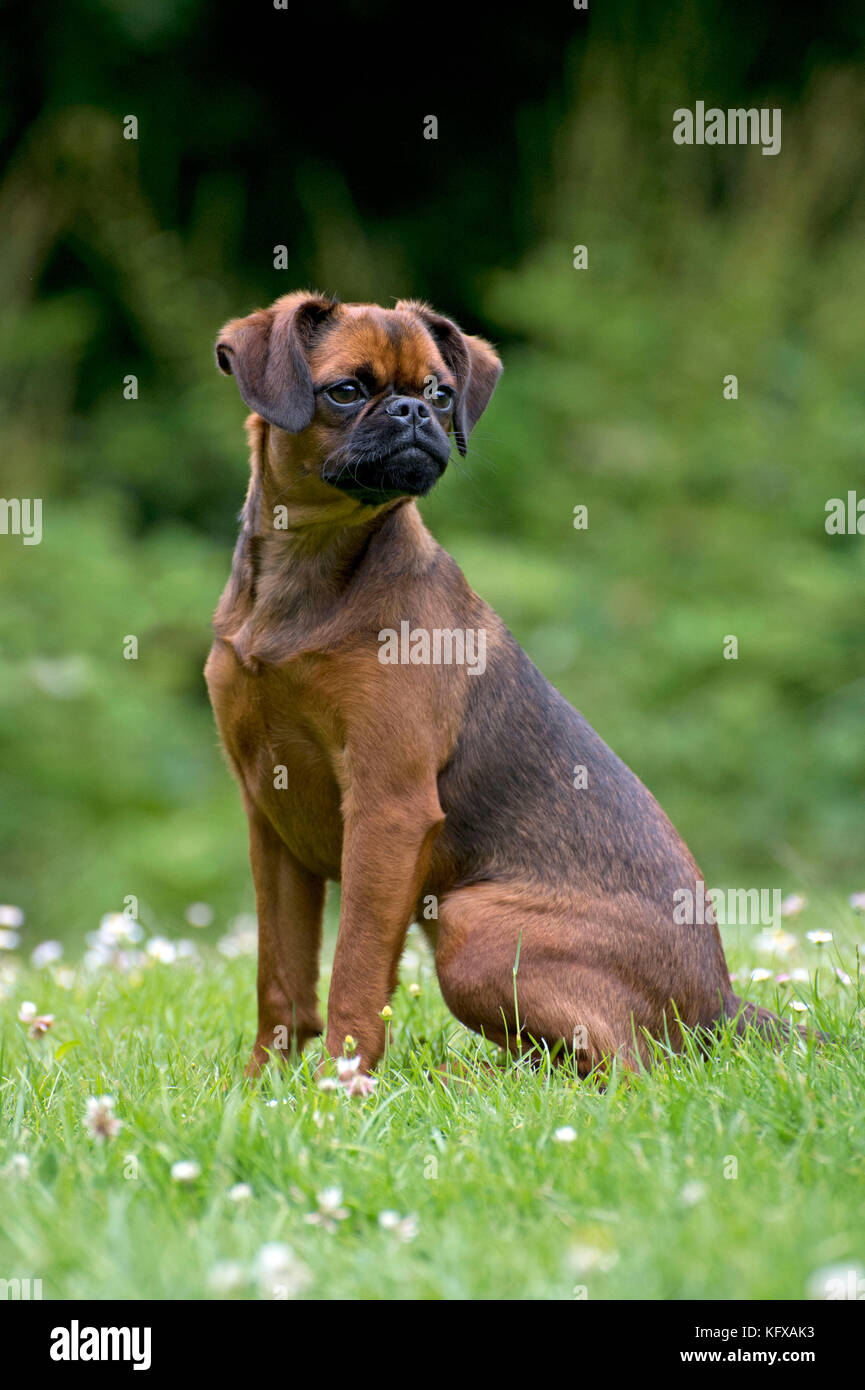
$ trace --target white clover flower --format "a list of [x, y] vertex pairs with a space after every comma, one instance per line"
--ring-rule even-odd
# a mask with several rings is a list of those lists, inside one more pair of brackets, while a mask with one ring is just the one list
[[[102, 945], [115, 946], [140, 942], [143, 938], [144, 932], [139, 922], [124, 912], [111, 912], [102, 916], [95, 940]], [[88, 940], [94, 939], [89, 936]]]
[[318, 1196], [319, 1209], [321, 1210], [333, 1213], [341, 1209], [342, 1197], [342, 1189], [337, 1186], [333, 1186], [322, 1191]]
[[344, 1086], [345, 1094], [351, 1097], [359, 1097], [364, 1098], [372, 1094], [377, 1084], [376, 1078], [363, 1074], [359, 1074], [352, 1077]]
[[178, 1160], [171, 1166], [171, 1176], [174, 1181], [180, 1183], [191, 1183], [197, 1180], [201, 1174], [201, 1167], [195, 1160]]
[[755, 937], [754, 942], [756, 949], [762, 953], [783, 957], [789, 955], [798, 945], [797, 938], [789, 933], [777, 929], [773, 931], [764, 931]]
[[379, 1226], [384, 1230], [393, 1232], [400, 1240], [407, 1243], [415, 1238], [419, 1229], [419, 1224], [417, 1216], [413, 1214], [403, 1217], [397, 1212], [390, 1210], [380, 1212], [378, 1219]]
[[91, 947], [83, 954], [83, 965], [88, 972], [95, 972], [107, 967], [120, 967], [120, 963], [126, 958], [117, 949], [99, 940], [98, 934], [90, 933], [86, 938]]
[[185, 919], [192, 926], [198, 928], [205, 928], [211, 925], [215, 915], [214, 910], [209, 904], [202, 902], [192, 902], [185, 910]]
[[311, 1281], [310, 1271], [297, 1257], [291, 1247], [279, 1242], [274, 1242], [263, 1245], [257, 1255], [254, 1266], [254, 1275], [262, 1294], [275, 1299], [285, 1299], [294, 1298], [304, 1291]]
[[101, 1141], [107, 1138], [115, 1138], [122, 1127], [122, 1123], [114, 1113], [115, 1102], [112, 1096], [104, 1095], [100, 1097], [90, 1097], [86, 1103], [84, 1122], [94, 1138]]
[[240, 1182], [232, 1186], [228, 1191], [227, 1196], [229, 1200], [235, 1203], [242, 1203], [250, 1200], [253, 1196], [253, 1191], [250, 1185], [244, 1182]]
[[343, 1192], [341, 1188], [334, 1186], [324, 1190], [317, 1195], [318, 1210], [312, 1213], [307, 1214], [304, 1219], [308, 1224], [319, 1225], [330, 1231], [336, 1230], [336, 1223], [346, 1220], [350, 1214], [348, 1209], [342, 1205]]
[[41, 943], [35, 948], [30, 957], [31, 964], [36, 968], [42, 968], [60, 959], [63, 954], [63, 946], [59, 941], [49, 940]]
[[19, 1021], [27, 1025], [30, 1038], [37, 1039], [43, 1037], [53, 1025], [55, 1015], [39, 1015], [35, 1004], [31, 1001], [23, 1001], [19, 1009], [18, 1014]]
[[145, 949], [147, 954], [160, 963], [171, 964], [175, 961], [177, 952], [174, 943], [164, 937], [156, 936], [147, 941]]

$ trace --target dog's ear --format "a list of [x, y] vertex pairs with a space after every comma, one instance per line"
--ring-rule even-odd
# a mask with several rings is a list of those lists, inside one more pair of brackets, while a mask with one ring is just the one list
[[247, 406], [273, 425], [292, 433], [299, 433], [311, 423], [315, 407], [312, 379], [306, 355], [316, 331], [338, 306], [338, 301], [317, 293], [297, 292], [280, 299], [271, 307], [228, 322], [218, 336], [215, 349], [217, 363], [221, 371], [236, 378], [240, 394]]
[[445, 361], [456, 379], [458, 394], [453, 423], [454, 437], [460, 454], [465, 457], [468, 436], [488, 404], [503, 369], [501, 361], [490, 344], [482, 338], [464, 334], [454, 322], [430, 309], [427, 305], [416, 301], [398, 301], [396, 309], [410, 312], [420, 318], [435, 340]]

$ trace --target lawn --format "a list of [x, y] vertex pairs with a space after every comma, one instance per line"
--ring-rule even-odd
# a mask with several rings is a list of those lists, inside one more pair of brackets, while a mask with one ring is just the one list
[[[393, 1009], [388, 1052], [372, 1097], [361, 1098], [316, 1084], [314, 1045], [300, 1062], [250, 1083], [242, 1075], [254, 1028], [254, 946], [248, 922], [194, 930], [189, 947], [146, 937], [118, 952], [93, 940], [86, 962], [32, 964], [8, 953], [2, 971], [2, 1126], [0, 1164], [4, 1189], [0, 1277], [41, 1279], [43, 1298], [583, 1299], [796, 1299], [824, 1295], [828, 1277], [865, 1277], [863, 1052], [852, 1046], [864, 1018], [856, 964], [863, 919], [843, 900], [809, 904], [773, 937], [731, 928], [726, 938], [731, 967], [746, 995], [834, 1033], [836, 1042], [773, 1053], [759, 1039], [720, 1037], [711, 1056], [660, 1057], [652, 1072], [627, 1079], [614, 1072], [606, 1088], [577, 1081], [565, 1066], [532, 1070], [470, 1034], [449, 1015], [439, 993], [429, 952], [412, 928]], [[88, 1123], [88, 1099], [112, 1096], [101, 1138]], [[17, 1017], [25, 1002], [54, 1019], [46, 1031]], [[812, 944], [814, 930], [833, 939]]]

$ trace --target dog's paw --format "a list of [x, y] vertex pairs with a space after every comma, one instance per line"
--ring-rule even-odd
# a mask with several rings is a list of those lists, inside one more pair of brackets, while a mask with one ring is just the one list
[[266, 1068], [270, 1059], [267, 1053], [255, 1047], [244, 1069], [244, 1075], [248, 1078], [253, 1079], [259, 1076], [262, 1071]]
[[257, 1041], [244, 1070], [245, 1077], [254, 1078], [260, 1075], [270, 1063], [286, 1064], [288, 1054], [278, 1048], [274, 1047], [272, 1043], [263, 1043]]

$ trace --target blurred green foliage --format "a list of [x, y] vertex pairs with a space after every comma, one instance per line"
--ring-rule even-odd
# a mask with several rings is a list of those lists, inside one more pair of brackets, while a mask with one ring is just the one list
[[[435, 305], [499, 341], [507, 372], [462, 464], [457, 460], [423, 510], [432, 529], [546, 672], [655, 792], [714, 883], [861, 889], [865, 761], [865, 538], [826, 536], [825, 501], [864, 487], [865, 377], [863, 129], [865, 98], [861, 69], [818, 64], [784, 112], [782, 155], [765, 159], [757, 148], [681, 149], [670, 140], [672, 109], [686, 100], [687, 42], [640, 66], [604, 38], [564, 65], [562, 93], [521, 115], [522, 152], [512, 173], [523, 243], [462, 277], [455, 301]], [[0, 898], [26, 909], [32, 935], [76, 938], [133, 893], [147, 925], [180, 926], [186, 904], [206, 899], [222, 918], [251, 905], [243, 816], [217, 742], [201, 674], [246, 478], [241, 401], [213, 367], [211, 346], [220, 322], [301, 283], [384, 302], [434, 285], [398, 218], [371, 217], [359, 207], [334, 161], [299, 167], [290, 195], [301, 207], [296, 283], [251, 260], [238, 244], [239, 188], [202, 177], [176, 230], [160, 220], [146, 146], [122, 141], [119, 115], [98, 106], [53, 104], [34, 119], [12, 155], [0, 193], [0, 362], [7, 404], [2, 426], [2, 495], [44, 498], [42, 545], [0, 536]], [[589, 269], [572, 268], [573, 244], [588, 245]], [[722, 399], [726, 374], [738, 375], [739, 400]], [[138, 375], [139, 400], [123, 399], [123, 378]], [[721, 658], [726, 635], [738, 636], [739, 660]], [[127, 634], [139, 638], [138, 660], [122, 658]], [[576, 505], [588, 507], [588, 530], [573, 528]], [[445, 256], [460, 259], [458, 221]]]

